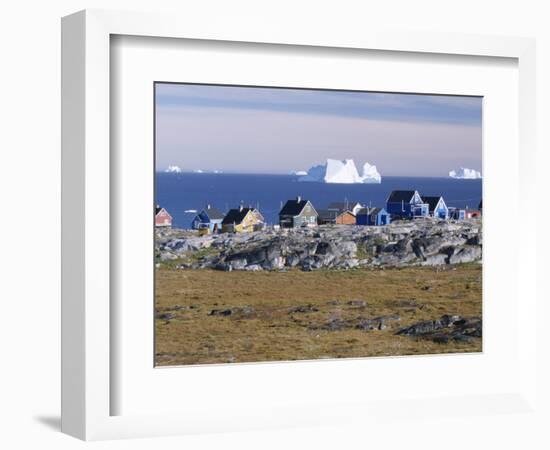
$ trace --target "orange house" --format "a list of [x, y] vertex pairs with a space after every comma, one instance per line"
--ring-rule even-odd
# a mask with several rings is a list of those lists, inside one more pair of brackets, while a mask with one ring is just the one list
[[356, 224], [356, 217], [351, 211], [347, 210], [343, 211], [325, 210], [318, 210], [318, 221], [319, 225], [328, 224], [347, 225], [351, 225]]
[[356, 224], [356, 216], [350, 211], [344, 211], [340, 213], [337, 215], [335, 224], [349, 225]]

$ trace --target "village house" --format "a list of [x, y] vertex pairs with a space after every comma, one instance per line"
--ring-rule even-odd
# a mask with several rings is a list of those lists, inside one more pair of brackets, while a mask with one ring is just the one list
[[250, 207], [246, 208], [241, 205], [238, 209], [230, 209], [222, 221], [222, 232], [227, 233], [249, 232], [262, 230], [265, 226], [265, 219], [257, 209]]
[[207, 207], [198, 213], [193, 220], [191, 224], [192, 229], [201, 231], [205, 231], [208, 233], [216, 233], [221, 231], [224, 214], [215, 208], [208, 204]]
[[459, 220], [464, 220], [466, 217], [466, 211], [463, 209], [458, 208], [454, 207], [450, 207], [448, 208], [449, 212], [449, 217], [450, 219]]
[[310, 201], [303, 199], [299, 196], [294, 200], [288, 200], [279, 213], [279, 224], [281, 228], [294, 228], [310, 226], [317, 226], [318, 214]]
[[423, 201], [429, 205], [429, 215], [436, 218], [445, 219], [445, 220], [449, 218], [449, 210], [442, 196], [422, 196]]
[[171, 227], [172, 225], [172, 216], [167, 212], [165, 208], [161, 208], [158, 204], [155, 209], [155, 226], [158, 227]]
[[401, 217], [414, 217], [429, 216], [429, 205], [424, 202], [417, 190], [393, 190], [391, 193], [386, 202], [386, 210], [389, 214]]
[[356, 217], [351, 211], [347, 210], [342, 211], [336, 210], [318, 210], [318, 224], [321, 225], [327, 224], [346, 225], [352, 225], [356, 223]]
[[358, 211], [364, 206], [358, 202], [350, 202], [346, 201], [344, 202], [333, 202], [328, 205], [327, 210], [332, 211], [339, 211], [337, 212], [350, 211], [353, 215], [357, 215]]
[[391, 217], [389, 213], [383, 208], [363, 208], [358, 211], [356, 218], [356, 224], [359, 225], [374, 226], [378, 226], [387, 225], [391, 223]]

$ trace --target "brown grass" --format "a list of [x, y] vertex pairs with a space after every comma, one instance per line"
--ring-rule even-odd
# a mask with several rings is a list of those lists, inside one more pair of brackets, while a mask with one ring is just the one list
[[[471, 342], [451, 342], [440, 345], [428, 340], [395, 335], [396, 329], [424, 320], [438, 319], [443, 314], [482, 317], [482, 294], [481, 265], [475, 264], [440, 269], [428, 268], [413, 268], [385, 270], [257, 272], [227, 272], [208, 270], [183, 270], [162, 268], [156, 271], [156, 308], [159, 313], [168, 312], [177, 316], [169, 320], [156, 318], [156, 365], [173, 365], [357, 357], [481, 351], [481, 339], [475, 339]], [[336, 331], [323, 330], [322, 326], [332, 319], [355, 320], [372, 318], [388, 314], [398, 314], [402, 320], [390, 323], [390, 328], [384, 330], [364, 331], [352, 327]], [[233, 314], [226, 317], [208, 315], [212, 309], [252, 306], [254, 311], [248, 314]], [[292, 308], [302, 305], [312, 305], [310, 312], [292, 312]], [[360, 307], [348, 304], [349, 300], [366, 300], [367, 306]]]

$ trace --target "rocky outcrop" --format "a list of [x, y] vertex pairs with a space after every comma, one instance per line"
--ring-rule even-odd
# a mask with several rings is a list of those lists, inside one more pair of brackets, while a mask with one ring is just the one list
[[396, 334], [430, 340], [437, 343], [447, 343], [450, 341], [469, 341], [473, 339], [482, 337], [482, 321], [480, 317], [466, 318], [455, 316], [444, 315], [439, 319], [420, 322], [397, 331]]
[[425, 218], [408, 221], [397, 221], [388, 226], [374, 227], [350, 225], [322, 226], [314, 228], [283, 230], [267, 230], [250, 233], [199, 236], [185, 230], [164, 230], [157, 232], [156, 251], [158, 262], [175, 264], [179, 268], [257, 271], [266, 270], [284, 270], [296, 268], [306, 271], [324, 269], [351, 269], [361, 267], [441, 266], [482, 261], [482, 225], [480, 220], [447, 221]]

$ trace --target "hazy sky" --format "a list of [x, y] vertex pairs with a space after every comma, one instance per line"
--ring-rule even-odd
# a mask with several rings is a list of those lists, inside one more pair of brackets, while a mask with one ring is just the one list
[[170, 165], [179, 165], [185, 172], [197, 169], [249, 173], [288, 173], [295, 170], [305, 170], [330, 158], [337, 159], [354, 159], [359, 171], [364, 162], [375, 164], [382, 175], [429, 176], [447, 176], [449, 170], [464, 167], [481, 170], [482, 127], [481, 122], [482, 99], [478, 97], [465, 97], [263, 88], [189, 85], [181, 84], [156, 84], [156, 162], [158, 171]]

